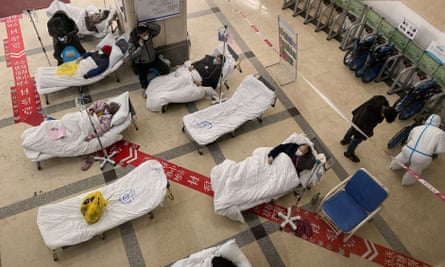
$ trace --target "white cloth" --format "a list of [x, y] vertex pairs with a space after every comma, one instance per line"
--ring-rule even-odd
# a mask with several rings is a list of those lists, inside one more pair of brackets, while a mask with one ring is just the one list
[[238, 267], [251, 267], [250, 263], [246, 257], [242, 252], [236, 243], [234, 239], [232, 239], [219, 246], [212, 247], [202, 250], [191, 255], [187, 258], [178, 261], [174, 263], [171, 267], [212, 267], [212, 260], [215, 256], [219, 256], [229, 260], [233, 263]]
[[322, 180], [325, 169], [323, 164], [327, 162], [323, 153], [318, 154], [312, 142], [303, 134], [293, 133], [282, 143], [289, 143], [306, 144], [310, 146], [315, 157], [318, 161], [311, 170], [304, 170], [298, 175], [291, 159], [284, 153], [280, 153], [274, 160], [272, 164], [268, 164], [268, 153], [273, 149], [270, 147], [260, 147], [255, 149], [251, 155], [239, 163], [226, 159], [220, 164], [212, 168], [210, 176], [212, 188], [214, 192], [214, 208], [216, 213], [222, 215], [226, 216], [233, 220], [244, 222], [241, 212], [258, 205], [280, 197], [288, 193], [300, 184], [305, 188], [308, 186], [314, 186]]
[[254, 150], [251, 156], [238, 163], [227, 159], [220, 164], [212, 168], [210, 176], [212, 189], [214, 192], [214, 208], [216, 213], [222, 215], [226, 216], [233, 220], [244, 222], [241, 212], [258, 205], [280, 197], [298, 186], [300, 182], [293, 164], [290, 158], [281, 152], [269, 166], [267, 160], [267, 156], [272, 148], [268, 147], [261, 147]]
[[[424, 125], [415, 127], [410, 133], [406, 145], [403, 147], [401, 152], [395, 157], [391, 163], [390, 168], [394, 170], [402, 168], [397, 162], [400, 162], [406, 165], [413, 170], [416, 174], [421, 175], [424, 169], [426, 169], [432, 161], [433, 154], [445, 153], [445, 132], [439, 128], [441, 121], [440, 116], [434, 114], [429, 116]], [[416, 178], [407, 172], [403, 175], [402, 185], [407, 186], [416, 182]]]
[[92, 35], [97, 38], [101, 38], [106, 35], [109, 26], [114, 18], [116, 14], [116, 10], [112, 8], [107, 8], [103, 10], [109, 10], [109, 16], [96, 25], [98, 32], [94, 31], [89, 31], [86, 26], [85, 18], [87, 14], [91, 15], [92, 14], [99, 13], [99, 9], [93, 6], [90, 6], [85, 9], [68, 4], [58, 0], [54, 0], [47, 9], [46, 13], [48, 17], [51, 17], [56, 11], [61, 10], [65, 12], [76, 24], [79, 30], [79, 34], [84, 35]]
[[187, 115], [183, 117], [183, 123], [186, 130], [197, 144], [202, 145], [206, 145], [212, 143], [221, 136], [226, 133], [232, 132], [244, 123], [250, 120], [258, 118], [263, 112], [273, 104], [275, 97], [275, 93], [252, 75], [248, 75], [243, 80], [232, 96], [227, 101], [217, 104]]
[[210, 87], [198, 86], [194, 84], [192, 74], [185, 66], [180, 66], [175, 72], [154, 78], [150, 83], [146, 90], [146, 107], [149, 111], [158, 112], [162, 111], [162, 106], [172, 103], [186, 103], [196, 101], [205, 97], [218, 96], [215, 90]]
[[[93, 133], [93, 129], [86, 111], [79, 111], [66, 114], [59, 120], [51, 120], [43, 121], [41, 125], [26, 129], [22, 134], [22, 147], [25, 151], [25, 154], [33, 159], [34, 153], [38, 157], [40, 153], [50, 155], [54, 157], [73, 157], [93, 153], [101, 148], [96, 138], [89, 141], [84, 141], [85, 137]], [[100, 137], [104, 148], [122, 139], [122, 135], [113, 131], [113, 127]], [[65, 129], [66, 136], [59, 139], [51, 139], [47, 133], [52, 129]], [[98, 119], [95, 114], [91, 117], [94, 124], [98, 124]], [[131, 121], [131, 119], [125, 125], [127, 128]]]
[[162, 166], [157, 160], [149, 160], [140, 165], [129, 173], [123, 177], [118, 179], [114, 182], [91, 192], [99, 191], [101, 192], [104, 198], [108, 200], [108, 204], [105, 208], [102, 216], [98, 222], [94, 224], [87, 224], [80, 211], [80, 207], [83, 199], [89, 192], [76, 196], [58, 203], [39, 207], [37, 214], [37, 224], [42, 237], [47, 247], [51, 249], [55, 249], [77, 244], [88, 240], [99, 234], [150, 212], [161, 204], [165, 198], [167, 190], [167, 179]]

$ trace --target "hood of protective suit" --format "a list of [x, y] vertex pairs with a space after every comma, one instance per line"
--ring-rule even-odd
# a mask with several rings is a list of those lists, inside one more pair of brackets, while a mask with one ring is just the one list
[[429, 125], [437, 127], [439, 127], [441, 123], [441, 119], [439, 115], [435, 114], [433, 114], [429, 116], [425, 123], [425, 125]]

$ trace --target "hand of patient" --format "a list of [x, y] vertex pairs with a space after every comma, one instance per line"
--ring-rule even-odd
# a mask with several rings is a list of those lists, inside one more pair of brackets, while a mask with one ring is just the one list
[[268, 157], [268, 159], [267, 160], [269, 165], [271, 165], [273, 161], [273, 158], [272, 157]]

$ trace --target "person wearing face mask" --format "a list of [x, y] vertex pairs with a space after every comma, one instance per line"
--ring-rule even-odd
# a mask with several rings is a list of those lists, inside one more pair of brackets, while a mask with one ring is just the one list
[[159, 35], [161, 28], [159, 24], [153, 23], [144, 25], [138, 26], [131, 32], [129, 40], [129, 46], [128, 50], [133, 61], [133, 67], [135, 72], [138, 76], [142, 89], [146, 89], [148, 85], [147, 79], [150, 68], [155, 68], [161, 75], [169, 73], [169, 66], [163, 61], [159, 58], [153, 44], [153, 38]]
[[81, 61], [90, 58], [93, 60], [96, 67], [92, 68], [90, 68], [84, 75], [83, 73], [83, 78], [87, 79], [98, 75], [102, 73], [108, 68], [109, 64], [109, 57], [111, 53], [112, 47], [108, 45], [104, 45], [102, 48], [97, 51], [93, 52], [89, 52], [82, 54], [80, 58], [77, 60], [80, 65]]
[[272, 164], [274, 159], [281, 153], [285, 153], [292, 161], [298, 174], [304, 170], [311, 170], [314, 165], [316, 160], [309, 145], [305, 144], [289, 143], [280, 144], [272, 149], [268, 154], [268, 164]]
[[222, 70], [222, 65], [223, 57], [221, 54], [216, 56], [205, 55], [202, 59], [191, 64], [188, 70], [194, 74], [194, 83], [198, 86], [208, 86], [216, 89], [218, 85], [218, 82], [220, 78]]
[[[90, 105], [87, 110], [90, 116], [96, 115], [98, 117], [99, 123], [98, 125], [95, 125], [95, 132], [97, 132], [97, 136], [101, 136], [111, 128], [111, 121], [114, 114], [119, 110], [120, 106], [118, 103], [114, 102], [107, 103], [102, 100], [97, 100]], [[89, 141], [96, 137], [95, 133], [88, 135], [85, 139], [85, 141]]]
[[70, 46], [74, 47], [81, 55], [86, 52], [80, 41], [78, 34], [79, 31], [77, 26], [73, 20], [63, 11], [59, 10], [60, 11], [55, 12], [52, 17], [48, 20], [47, 24], [48, 34], [52, 37], [53, 41], [53, 45], [54, 51], [53, 56], [57, 61], [57, 65], [60, 65], [64, 63], [64, 61], [61, 54], [65, 47]]

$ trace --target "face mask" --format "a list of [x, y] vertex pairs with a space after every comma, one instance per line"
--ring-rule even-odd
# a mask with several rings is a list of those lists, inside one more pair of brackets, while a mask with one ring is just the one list
[[216, 58], [213, 60], [213, 64], [216, 65], [218, 64], [218, 62]]
[[141, 36], [142, 39], [146, 41], [147, 39], [148, 41], [149, 37], [148, 35], [144, 36]]
[[300, 149], [297, 149], [297, 151], [295, 153], [296, 156], [303, 156], [304, 155], [303, 152], [302, 153]]
[[105, 53], [101, 50], [98, 50], [98, 54], [101, 55]]
[[104, 114], [107, 115], [111, 114], [110, 113], [106, 107], [104, 110]]

